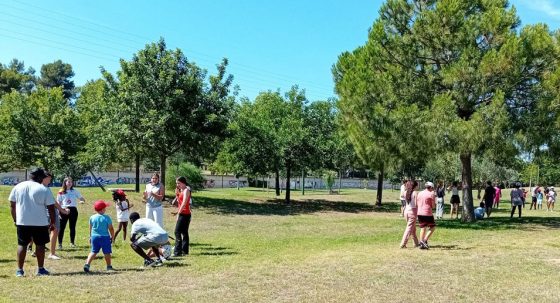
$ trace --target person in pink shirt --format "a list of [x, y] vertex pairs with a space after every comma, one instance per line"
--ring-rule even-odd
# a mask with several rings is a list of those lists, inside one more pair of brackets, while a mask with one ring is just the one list
[[[419, 226], [421, 230], [420, 233], [420, 249], [429, 249], [428, 241], [434, 231], [436, 226], [432, 210], [435, 206], [435, 202], [434, 185], [432, 182], [426, 182], [425, 187], [426, 189], [419, 193], [418, 193], [416, 201], [417, 203], [417, 211]], [[428, 231], [426, 232], [427, 227]]]
[[495, 188], [494, 186], [495, 192], [495, 193], [493, 205], [494, 208], [498, 208], [501, 197], [501, 189], [497, 183], [496, 184]]

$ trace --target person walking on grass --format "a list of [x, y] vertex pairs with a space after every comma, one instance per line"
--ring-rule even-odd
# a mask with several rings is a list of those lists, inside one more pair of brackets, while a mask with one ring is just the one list
[[511, 200], [512, 209], [511, 211], [510, 218], [513, 218], [514, 213], [516, 208], [518, 208], [519, 216], [520, 219], [522, 214], [523, 196], [523, 192], [520, 188], [520, 184], [516, 183], [513, 190], [512, 190], [510, 194]]
[[486, 183], [487, 185], [485, 189], [483, 199], [487, 218], [489, 218], [492, 212], [492, 208], [494, 201], [496, 192], [494, 186], [493, 188], [492, 183], [491, 181], [487, 181]]
[[176, 191], [178, 194], [177, 198], [178, 204], [178, 208], [176, 212], [172, 212], [172, 214], [177, 216], [175, 231], [175, 247], [173, 256], [176, 257], [189, 254], [189, 228], [191, 220], [191, 205], [192, 203], [191, 190], [187, 183], [186, 177], [182, 176], [176, 179]]
[[399, 248], [406, 248], [407, 242], [411, 236], [413, 240], [416, 248], [419, 244], [416, 231], [417, 211], [416, 198], [417, 200], [417, 193], [415, 190], [418, 185], [417, 181], [408, 181], [405, 186], [406, 187], [405, 194], [405, 198], [406, 204], [405, 208], [404, 215], [407, 225], [403, 234], [402, 240]]
[[434, 206], [435, 208], [435, 203], [434, 184], [431, 182], [425, 182], [425, 189], [417, 195], [418, 220], [420, 229], [420, 240], [419, 244], [421, 249], [429, 249], [428, 241], [433, 234], [435, 230], [436, 225], [434, 220], [433, 211]]
[[457, 181], [453, 181], [452, 185], [447, 189], [452, 192], [451, 201], [450, 199], [451, 206], [451, 210], [450, 215], [452, 219], [453, 217], [454, 212], [456, 215], [456, 219], [458, 219], [459, 211], [460, 198], [459, 195], [458, 183]]
[[90, 241], [91, 245], [91, 250], [83, 267], [84, 272], [89, 272], [91, 264], [101, 249], [103, 252], [107, 271], [113, 271], [111, 260], [112, 249], [111, 244], [113, 238], [114, 240], [114, 230], [111, 217], [105, 214], [105, 210], [108, 205], [105, 201], [99, 200], [94, 203], [94, 207], [96, 214], [92, 215], [89, 220]]
[[[23, 277], [25, 274], [23, 269], [27, 251], [26, 250], [27, 245], [32, 241], [36, 244], [36, 256], [38, 268], [37, 276], [42, 276], [51, 274], [44, 268], [45, 246], [49, 241], [49, 231], [55, 229], [55, 200], [50, 190], [42, 184], [45, 178], [50, 178], [42, 168], [36, 168], [30, 172], [31, 180], [21, 182], [14, 187], [11, 191], [9, 197], [12, 218], [17, 230], [18, 245], [17, 252], [17, 264], [16, 277]], [[45, 216], [45, 209], [48, 210], [49, 216]]]
[[112, 240], [114, 244], [120, 231], [123, 230], [123, 240], [126, 241], [128, 221], [129, 219], [129, 210], [132, 206], [127, 198], [125, 193], [121, 188], [113, 192], [113, 199], [115, 204], [117, 217], [118, 227]]
[[555, 200], [556, 196], [555, 190], [553, 186], [551, 186], [548, 191], [547, 198], [547, 211], [551, 211], [551, 213], [554, 209]]
[[[144, 259], [144, 267], [161, 266], [165, 259], [160, 254], [159, 247], [165, 245], [169, 240], [168, 234], [162, 227], [152, 220], [147, 218], [140, 218], [140, 215], [136, 212], [132, 212], [130, 215], [130, 221], [132, 225], [131, 230], [131, 248], [140, 256]], [[147, 250], [151, 248], [157, 259], [155, 261], [149, 257], [143, 249]]]
[[67, 214], [61, 214], [60, 216], [61, 220], [60, 225], [60, 230], [58, 236], [58, 249], [62, 249], [62, 245], [65, 231], [67, 223], [69, 222], [70, 236], [70, 247], [76, 247], [75, 243], [76, 233], [76, 227], [78, 216], [78, 201], [84, 203], [85, 201], [80, 192], [76, 189], [74, 187], [73, 179], [70, 177], [66, 177], [63, 181], [62, 187], [58, 193], [57, 200], [62, 207], [70, 212]]
[[400, 213], [401, 217], [405, 215], [404, 214], [406, 206], [406, 197], [405, 199], [406, 193], [406, 186], [407, 182], [406, 179], [403, 179], [402, 182], [400, 189], [400, 200], [401, 204]]
[[445, 189], [444, 185], [442, 181], [439, 181], [438, 184], [436, 191], [437, 201], [436, 215], [436, 219], [441, 219], [443, 218], [444, 210], [444, 203]]

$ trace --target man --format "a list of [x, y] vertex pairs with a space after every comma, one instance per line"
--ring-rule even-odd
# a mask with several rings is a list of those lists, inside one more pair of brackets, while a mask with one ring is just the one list
[[[428, 241], [434, 231], [436, 226], [433, 214], [433, 209], [435, 206], [435, 201], [434, 184], [431, 182], [425, 182], [425, 190], [417, 194], [417, 211], [419, 226], [421, 230], [420, 233], [420, 249], [429, 249]], [[426, 232], [426, 228], [430, 229]]]
[[[131, 232], [131, 247], [137, 254], [144, 258], [144, 266], [148, 267], [151, 266], [161, 266], [164, 260], [160, 254], [159, 246], [164, 245], [168, 242], [168, 234], [162, 227], [152, 220], [147, 218], [140, 218], [140, 215], [136, 212], [130, 213], [130, 221], [132, 225]], [[149, 257], [143, 249], [150, 249], [151, 248], [157, 259], [155, 261]]]
[[[27, 251], [26, 250], [27, 245], [32, 241], [36, 244], [36, 255], [38, 266], [37, 276], [49, 275], [49, 272], [44, 268], [45, 246], [49, 241], [49, 231], [55, 229], [55, 212], [54, 205], [55, 201], [50, 189], [46, 187], [42, 184], [45, 178], [50, 178], [42, 168], [36, 168], [30, 172], [31, 180], [25, 181], [18, 184], [12, 189], [9, 198], [11, 205], [11, 214], [17, 229], [18, 242], [17, 257], [18, 268], [16, 272], [16, 277], [24, 277], [24, 272], [23, 267]], [[45, 216], [45, 208], [47, 208], [49, 216]]]
[[492, 186], [492, 182], [487, 180], [486, 185], [487, 183], [484, 194], [483, 199], [485, 205], [486, 213], [487, 218], [489, 218], [491, 214], [495, 196], [496, 192], [495, 188]]

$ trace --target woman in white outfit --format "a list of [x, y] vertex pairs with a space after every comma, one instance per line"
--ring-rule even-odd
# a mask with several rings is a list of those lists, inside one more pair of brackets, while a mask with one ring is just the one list
[[151, 182], [147, 184], [143, 195], [146, 203], [146, 218], [151, 219], [160, 225], [160, 227], [164, 228], [163, 223], [163, 214], [162, 199], [163, 201], [165, 191], [164, 186], [160, 181], [159, 174], [156, 173], [151, 176]]

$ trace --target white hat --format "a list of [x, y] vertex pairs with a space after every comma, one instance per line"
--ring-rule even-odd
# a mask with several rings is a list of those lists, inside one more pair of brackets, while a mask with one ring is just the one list
[[434, 184], [431, 182], [429, 181], [425, 183], [425, 187], [427, 188], [430, 187], [434, 188]]

